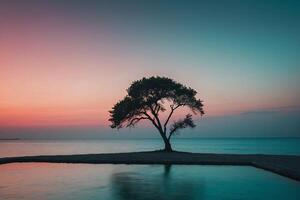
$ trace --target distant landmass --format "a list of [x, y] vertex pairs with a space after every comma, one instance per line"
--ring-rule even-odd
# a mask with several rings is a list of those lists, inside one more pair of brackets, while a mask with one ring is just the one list
[[0, 138], [0, 140], [21, 140], [21, 138]]

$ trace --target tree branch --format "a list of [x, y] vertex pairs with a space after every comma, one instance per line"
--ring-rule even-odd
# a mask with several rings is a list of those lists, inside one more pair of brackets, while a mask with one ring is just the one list
[[156, 120], [157, 125], [159, 129], [159, 131], [163, 132], [161, 123], [157, 115], [151, 105], [150, 108], [152, 114]]
[[154, 109], [157, 116], [159, 112], [161, 107], [158, 103], [156, 106], [158, 108]]
[[170, 139], [173, 134], [174, 133], [180, 129], [183, 129], [188, 127], [193, 128], [195, 127], [195, 125], [192, 119], [192, 115], [191, 114], [187, 114], [185, 118], [177, 121], [171, 126], [169, 135], [168, 136], [168, 140], [170, 140]]
[[175, 129], [171, 131], [170, 132], [167, 139], [168, 139], [169, 142], [172, 135], [176, 130], [178, 128]]
[[170, 105], [171, 111], [169, 114], [168, 118], [167, 119], [164, 124], [164, 131], [166, 134], [166, 128], [169, 121], [173, 113], [180, 105], [181, 104], [178, 105], [174, 107], [174, 105]]
[[148, 117], [137, 117], [132, 119], [131, 119], [129, 123], [128, 123], [126, 127], [128, 127], [133, 126], [141, 120], [146, 119], [148, 119]]
[[150, 115], [145, 111], [143, 112], [142, 112], [147, 118], [148, 119], [150, 120], [155, 127], [159, 130], [159, 128], [154, 119], [152, 119]]

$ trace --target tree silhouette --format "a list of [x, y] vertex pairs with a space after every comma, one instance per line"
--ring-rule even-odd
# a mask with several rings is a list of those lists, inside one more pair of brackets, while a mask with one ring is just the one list
[[[156, 76], [157, 77], [144, 78], [133, 82], [127, 90], [127, 94], [124, 99], [115, 104], [110, 112], [110, 116], [111, 128], [133, 127], [142, 120], [149, 120], [154, 126], [157, 129], [165, 144], [165, 151], [172, 151], [170, 140], [173, 135], [181, 129], [189, 127], [194, 128], [195, 126], [191, 114], [187, 114], [184, 119], [173, 122], [168, 129], [168, 124], [176, 109], [186, 106], [186, 107], [190, 108], [193, 113], [202, 115], [204, 114], [202, 101], [196, 98], [197, 92], [193, 89], [185, 86], [169, 78]], [[170, 110], [163, 124], [160, 114], [165, 111]], [[168, 110], [165, 105], [170, 105]]]

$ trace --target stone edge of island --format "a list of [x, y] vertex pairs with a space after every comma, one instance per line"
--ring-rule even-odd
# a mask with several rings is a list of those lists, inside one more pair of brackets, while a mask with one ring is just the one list
[[160, 151], [151, 151], [149, 152], [116, 153], [94, 154], [61, 155], [23, 156], [21, 157], [8, 157], [0, 158], [0, 164], [31, 162], [63, 163], [102, 164], [169, 164], [192, 165], [229, 165], [250, 166], [269, 171], [295, 180], [300, 181], [300, 156], [282, 155], [245, 154], [216, 154], [177, 152], [168, 153]]

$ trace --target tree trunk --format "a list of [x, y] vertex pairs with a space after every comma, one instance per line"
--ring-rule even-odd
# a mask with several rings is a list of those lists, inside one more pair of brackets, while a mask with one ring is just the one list
[[165, 146], [165, 147], [164, 151], [167, 152], [172, 152], [173, 151], [171, 146], [170, 141], [166, 136], [166, 133], [159, 129], [159, 132], [164, 142]]
[[164, 140], [165, 146], [165, 147], [164, 151], [168, 152], [172, 152], [173, 151], [170, 143], [169, 140]]

